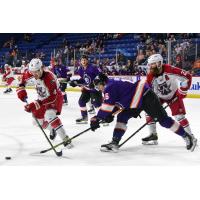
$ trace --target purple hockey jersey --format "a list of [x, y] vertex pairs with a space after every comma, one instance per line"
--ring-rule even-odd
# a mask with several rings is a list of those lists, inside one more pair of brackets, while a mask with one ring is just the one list
[[149, 89], [149, 85], [147, 84], [145, 80], [141, 80], [137, 81], [134, 83], [130, 81], [126, 80], [112, 80], [110, 79], [104, 90], [104, 100], [100, 109], [97, 115], [98, 118], [104, 119], [113, 112], [114, 107], [117, 105], [123, 108], [124, 109], [136, 108], [140, 108], [142, 103], [143, 95], [146, 90]]
[[80, 80], [79, 78], [79, 82], [86, 86], [88, 86], [92, 83], [96, 76], [100, 73], [100, 69], [94, 66], [90, 65], [88, 65], [88, 68], [87, 66], [86, 71], [81, 65], [79, 68], [77, 72], [78, 74], [81, 78]]

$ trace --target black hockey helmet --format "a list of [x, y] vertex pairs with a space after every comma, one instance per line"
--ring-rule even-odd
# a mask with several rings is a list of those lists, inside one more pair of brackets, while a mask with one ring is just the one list
[[97, 76], [96, 76], [93, 82], [96, 87], [98, 84], [105, 85], [106, 84], [108, 80], [108, 76], [106, 74], [102, 73], [101, 73]]

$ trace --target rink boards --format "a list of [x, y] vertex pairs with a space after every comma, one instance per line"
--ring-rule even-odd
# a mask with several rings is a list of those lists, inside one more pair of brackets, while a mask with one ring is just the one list
[[[188, 92], [187, 97], [192, 98], [200, 98], [200, 77], [193, 77], [192, 79], [192, 83], [191, 87]], [[126, 79], [134, 82], [141, 79], [145, 79], [147, 77], [145, 76], [110, 76], [110, 78], [121, 79]], [[80, 88], [78, 87], [73, 88], [69, 86], [68, 87], [67, 91], [80, 91]], [[17, 78], [20, 75], [15, 75], [15, 79], [16, 79], [13, 83], [13, 88], [17, 86], [18, 83]], [[2, 82], [2, 75], [0, 75], [0, 87], [5, 87], [5, 82]], [[29, 82], [28, 86], [26, 87], [32, 89], [33, 87], [33, 82]], [[71, 79], [75, 79], [79, 77], [79, 76], [74, 75], [76, 76], [71, 77], [73, 78]]]

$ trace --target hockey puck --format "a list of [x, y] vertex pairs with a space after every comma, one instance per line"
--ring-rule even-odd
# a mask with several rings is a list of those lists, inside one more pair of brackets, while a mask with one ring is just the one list
[[8, 156], [4, 158], [7, 160], [10, 160], [12, 158]]

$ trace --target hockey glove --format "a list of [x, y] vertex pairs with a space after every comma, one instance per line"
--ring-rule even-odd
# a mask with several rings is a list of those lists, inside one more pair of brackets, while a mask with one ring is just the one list
[[34, 101], [36, 102], [33, 102], [29, 104], [25, 105], [25, 111], [28, 112], [34, 112], [36, 110], [40, 109], [41, 106], [40, 105], [39, 101]]
[[27, 97], [28, 98], [26, 90], [22, 88], [19, 88], [16, 90], [17, 94], [18, 97], [21, 101], [26, 102]]
[[91, 118], [90, 121], [90, 127], [92, 131], [94, 131], [99, 128], [100, 128], [99, 121], [99, 119], [95, 116]]
[[77, 80], [73, 80], [69, 82], [70, 86], [74, 87], [78, 86], [78, 84]]
[[111, 123], [114, 119], [114, 116], [110, 115], [106, 117], [104, 121], [107, 123]]

